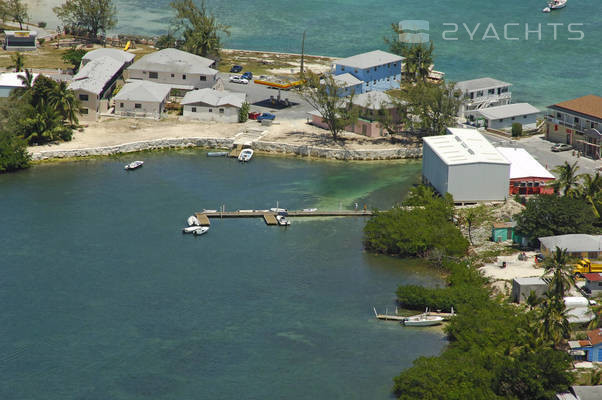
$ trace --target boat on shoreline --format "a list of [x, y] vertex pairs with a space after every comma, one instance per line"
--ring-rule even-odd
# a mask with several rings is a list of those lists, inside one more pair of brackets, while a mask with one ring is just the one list
[[239, 161], [243, 162], [247, 162], [251, 160], [254, 152], [252, 149], [243, 149], [239, 155], [238, 158]]
[[125, 165], [124, 169], [127, 170], [133, 170], [143, 166], [144, 162], [142, 161], [135, 161]]
[[551, 0], [550, 2], [549, 0], [547, 7], [546, 7], [542, 10], [544, 13], [548, 13], [552, 11], [552, 10], [561, 9], [565, 7], [566, 7], [568, 0]]

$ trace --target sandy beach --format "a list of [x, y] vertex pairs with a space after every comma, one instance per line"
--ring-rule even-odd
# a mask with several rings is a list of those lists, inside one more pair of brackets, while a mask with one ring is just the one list
[[[309, 124], [304, 119], [282, 120], [268, 127], [251, 120], [243, 124], [231, 123], [203, 122], [179, 120], [173, 116], [160, 121], [128, 118], [108, 119], [90, 123], [74, 133], [72, 141], [29, 147], [34, 159], [59, 158], [70, 156], [81, 156], [97, 154], [85, 151], [144, 142], [154, 143], [147, 148], [174, 147], [172, 139], [207, 139], [229, 144], [238, 143], [259, 144], [259, 151], [305, 154], [309, 151], [315, 157], [361, 159], [384, 159], [414, 157], [419, 156], [420, 148], [414, 144], [409, 144], [399, 141], [394, 142], [388, 138], [371, 138], [347, 132], [341, 135], [344, 140], [334, 141], [329, 132]], [[133, 149], [111, 151], [111, 153], [141, 150], [140, 146]], [[340, 152], [354, 152], [354, 156], [344, 157]], [[331, 157], [329, 151], [335, 152]]]

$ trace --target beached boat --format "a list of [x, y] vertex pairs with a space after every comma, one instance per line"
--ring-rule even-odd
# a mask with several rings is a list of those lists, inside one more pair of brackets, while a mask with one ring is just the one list
[[254, 151], [251, 149], [243, 149], [239, 155], [238, 158], [238, 160], [242, 162], [246, 162], [250, 161], [253, 155]]
[[228, 155], [230, 153], [226, 152], [208, 152], [207, 155], [209, 157], [224, 157]]
[[278, 224], [278, 225], [283, 226], [288, 226], [290, 225], [290, 221], [283, 215], [277, 215], [276, 217]]
[[196, 236], [202, 235], [208, 232], [209, 228], [210, 227], [203, 226], [205, 227], [199, 227], [201, 228], [191, 232]]
[[197, 216], [191, 216], [187, 218], [187, 223], [189, 227], [194, 226], [196, 226], [201, 225], [196, 217]]
[[194, 226], [189, 226], [182, 229], [182, 232], [185, 233], [193, 233], [198, 230], [202, 229], [203, 227], [196, 225], [192, 225]]
[[565, 7], [566, 7], [568, 0], [550, 0], [552, 1], [548, 2], [548, 6], [543, 9], [542, 11], [546, 13], [548, 13], [556, 9], [561, 9]]
[[124, 169], [127, 170], [133, 170], [138, 168], [142, 166], [145, 163], [142, 161], [135, 161], [126, 165], [125, 165]]
[[402, 322], [406, 326], [432, 326], [441, 324], [444, 320], [443, 317], [431, 315], [428, 315], [428, 313], [424, 313], [416, 316], [408, 317]]

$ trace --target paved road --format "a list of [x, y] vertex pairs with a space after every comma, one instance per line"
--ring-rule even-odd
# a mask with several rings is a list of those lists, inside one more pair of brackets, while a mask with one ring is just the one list
[[[44, 39], [53, 37], [53, 36], [57, 34], [53, 31], [44, 29], [39, 27], [35, 25], [29, 25], [25, 23], [23, 25], [23, 29], [37, 32], [37, 38], [39, 39], [44, 38]], [[15, 22], [7, 21], [3, 23], [8, 26], [13, 27], [17, 30], [19, 30], [20, 26], [18, 22]]]
[[533, 157], [550, 170], [559, 165], [562, 165], [566, 160], [570, 163], [577, 162], [580, 168], [579, 173], [588, 173], [593, 174], [598, 167], [602, 167], [602, 161], [598, 160], [597, 161], [587, 158], [574, 156], [572, 151], [554, 152], [550, 150], [553, 143], [546, 140], [543, 135], [531, 136], [517, 141], [507, 139], [491, 133], [484, 133], [485, 137], [496, 146], [503, 147], [516, 147], [526, 149]]

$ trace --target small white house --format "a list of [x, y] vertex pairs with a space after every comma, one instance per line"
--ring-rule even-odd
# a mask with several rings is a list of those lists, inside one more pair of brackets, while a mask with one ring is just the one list
[[[25, 86], [24, 82], [21, 78], [26, 76], [26, 72], [19, 72], [17, 73], [4, 73], [0, 74], [0, 97], [8, 97], [10, 93], [13, 89], [20, 88]], [[39, 73], [31, 73], [33, 81], [38, 77]]]
[[456, 202], [504, 201], [508, 196], [510, 169], [510, 162], [505, 159], [488, 140], [475, 129], [447, 128], [448, 135], [424, 137], [422, 174], [424, 182], [431, 185], [441, 194], [450, 193]]
[[133, 81], [124, 85], [114, 98], [115, 104], [115, 114], [118, 115], [159, 119], [163, 113], [171, 88], [167, 85], [146, 81]]
[[234, 122], [238, 122], [238, 117], [239, 111], [246, 99], [246, 94], [235, 92], [206, 88], [187, 92], [181, 103], [183, 107], [183, 117], [207, 121]]
[[474, 112], [475, 119], [483, 118], [484, 119], [488, 128], [499, 130], [503, 130], [510, 129], [514, 123], [520, 123], [524, 130], [528, 130], [535, 129], [537, 124], [537, 117], [540, 112], [540, 110], [527, 103], [517, 103], [511, 104], [485, 108]]

